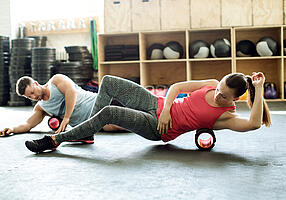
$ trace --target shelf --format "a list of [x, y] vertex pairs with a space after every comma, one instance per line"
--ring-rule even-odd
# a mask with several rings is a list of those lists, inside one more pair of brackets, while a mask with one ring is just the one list
[[[282, 30], [281, 26], [266, 26], [264, 27], [238, 27], [234, 28], [234, 39], [235, 43], [234, 45], [234, 49], [236, 49], [236, 45], [239, 41], [244, 40], [249, 40], [253, 42], [255, 44], [263, 37], [272, 37], [277, 43], [279, 48], [281, 45], [281, 34]], [[281, 51], [278, 51], [278, 55], [281, 55]], [[263, 60], [263, 57], [259, 57], [262, 58]]]
[[281, 99], [283, 96], [283, 92], [284, 90], [282, 84], [283, 79], [282, 68], [282, 59], [261, 59], [257, 60], [237, 60], [236, 63], [236, 71], [239, 72], [243, 73], [247, 75], [251, 75], [253, 71], [254, 72], [262, 72], [265, 74], [266, 78], [265, 82], [271, 82], [275, 83], [278, 93], [278, 95]]
[[[267, 99], [266, 101], [272, 102], [281, 101], [286, 101], [284, 98], [284, 83], [286, 80], [286, 67], [285, 69], [286, 58], [283, 54], [283, 39], [286, 38], [286, 26], [262, 26], [260, 27], [210, 28], [180, 30], [176, 31], [154, 31], [130, 33], [99, 34], [99, 82], [104, 75], [109, 74], [115, 75], [126, 78], [135, 77], [140, 77], [140, 83], [142, 86], [153, 85], [170, 85], [177, 82], [192, 80], [214, 79], [221, 80], [226, 74], [238, 72], [249, 75], [253, 72], [263, 72], [266, 77], [266, 82], [274, 82], [277, 88], [279, 99]], [[258, 56], [252, 57], [236, 57], [236, 44], [241, 40], [250, 40], [255, 43], [264, 36], [269, 36], [278, 41], [279, 51], [277, 56], [272, 56], [262, 57]], [[211, 44], [218, 38], [227, 38], [231, 44], [231, 57], [215, 58], [210, 57], [200, 59], [190, 58], [189, 53], [189, 47], [192, 42], [198, 40], [203, 40]], [[151, 60], [147, 59], [147, 49], [154, 43], [160, 43], [165, 44], [170, 41], [178, 41], [183, 47], [184, 51], [182, 59], [167, 59]], [[116, 45], [119, 44], [135, 44], [139, 45], [139, 60], [131, 61], [104, 61], [104, 47], [107, 45]]]
[[189, 62], [190, 72], [190, 76], [189, 80], [198, 80], [211, 79], [215, 79], [219, 80], [223, 78], [223, 76], [232, 72], [232, 64], [231, 60], [210, 60], [212, 61], [196, 62]]
[[[220, 28], [216, 29], [205, 29], [199, 30], [201, 29], [189, 30], [188, 33], [189, 42], [188, 45], [188, 52], [190, 51], [189, 49], [191, 44], [194, 42], [198, 40], [202, 40], [206, 42], [210, 45], [213, 43], [214, 43], [215, 40], [223, 38], [227, 39], [230, 43], [232, 43], [231, 34], [231, 28]], [[192, 60], [197, 61], [202, 61], [210, 59], [211, 58], [201, 59], [195, 59], [191, 58]], [[226, 59], [224, 58], [213, 58], [216, 59]], [[189, 55], [188, 58], [190, 58], [191, 57]], [[231, 59], [230, 57], [229, 59]], [[231, 46], [232, 48], [232, 45]], [[211, 52], [210, 53], [211, 55]]]
[[155, 43], [159, 43], [163, 45], [171, 41], [175, 41], [179, 43], [183, 48], [183, 52], [182, 59], [186, 59], [186, 31], [163, 31], [161, 32], [142, 32], [140, 35], [141, 40], [140, 43], [140, 51], [141, 59], [144, 60], [148, 60], [147, 57], [147, 51], [150, 46]]
[[189, 42], [191, 43], [197, 40], [203, 40], [209, 43], [209, 44], [213, 43], [216, 39], [223, 38], [225, 38], [229, 40], [230, 43], [231, 41], [231, 28], [219, 28], [217, 29], [201, 29], [203, 30], [197, 29], [190, 30], [188, 31], [189, 37]]
[[105, 49], [104, 51], [105, 46], [110, 45], [139, 45], [139, 34], [137, 33], [125, 33], [121, 34], [99, 34], [98, 37], [99, 44], [98, 51], [99, 63], [104, 62], [113, 63], [118, 62], [122, 63], [129, 62], [131, 61], [105, 61]]
[[277, 102], [286, 101], [286, 99], [265, 99], [267, 103], [268, 102]]
[[[286, 99], [265, 99], [266, 102], [277, 102], [286, 101]], [[236, 102], [243, 102], [247, 103], [247, 100], [239, 100]]]
[[128, 63], [130, 64], [122, 63], [114, 63], [110, 64], [106, 63], [107, 64], [100, 64], [99, 67], [99, 71], [98, 76], [100, 81], [104, 75], [108, 74], [118, 76], [124, 78], [129, 78], [140, 77], [140, 64], [138, 63]]
[[208, 61], [230, 61], [233, 59], [231, 57], [228, 57], [224, 58], [209, 58], [199, 59], [191, 58], [193, 59], [189, 59], [187, 60], [193, 62]]
[[146, 63], [165, 63], [180, 62], [185, 62], [188, 60], [186, 59], [161, 59], [159, 60], [144, 60], [141, 62]]
[[98, 63], [104, 65], [107, 64], [111, 65], [114, 64], [138, 64], [141, 62], [138, 60], [134, 60], [136, 61], [106, 61], [100, 62]]
[[162, 85], [162, 84], [166, 85], [170, 85], [177, 82], [185, 81], [186, 79], [186, 62], [157, 62], [159, 63], [152, 62], [148, 62], [146, 63], [142, 63], [141, 69], [140, 74], [141, 72], [141, 77], [145, 77], [141, 79], [141, 83], [143, 86], [150, 85]]
[[272, 60], [276, 59], [280, 59], [283, 57], [281, 56], [266, 56], [264, 57], [237, 57], [234, 59], [239, 60], [259, 60], [274, 59]]

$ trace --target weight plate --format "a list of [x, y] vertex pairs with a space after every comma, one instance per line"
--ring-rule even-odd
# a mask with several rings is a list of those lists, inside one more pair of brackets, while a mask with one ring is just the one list
[[47, 36], [29, 36], [26, 38], [32, 38], [36, 40], [47, 40]]
[[78, 61], [74, 61], [76, 62], [56, 62], [56, 66], [81, 66], [82, 64], [82, 62]]
[[0, 40], [9, 40], [9, 37], [7, 36], [0, 36]]
[[88, 52], [87, 46], [67, 46], [65, 47], [64, 47], [67, 53], [77, 53], [84, 52]]
[[45, 70], [42, 71], [36, 70], [35, 70], [32, 69], [31, 73], [37, 75], [39, 75], [44, 74], [42, 75], [47, 74], [51, 74], [52, 70], [51, 69], [43, 71]]
[[35, 47], [33, 48], [32, 49], [32, 53], [36, 55], [40, 55], [47, 54], [54, 55], [56, 54], [56, 50], [55, 48], [41, 47]]
[[46, 64], [44, 63], [50, 64], [55, 63], [55, 59], [53, 58], [32, 58], [32, 63], [35, 64], [42, 64], [40, 63]]
[[12, 43], [12, 47], [28, 46], [30, 46], [34, 47], [35, 41], [35, 39], [31, 38], [20, 38], [18, 39], [14, 39], [10, 42]]
[[8, 105], [13, 107], [20, 106], [26, 106], [27, 105], [26, 101], [17, 101], [19, 102], [8, 101]]
[[49, 80], [51, 77], [51, 75], [49, 74], [32, 74], [32, 77], [37, 80]]
[[19, 47], [18, 47], [11, 48], [11, 52], [10, 50], [11, 55], [24, 55], [28, 54], [31, 55], [32, 52], [30, 48]]

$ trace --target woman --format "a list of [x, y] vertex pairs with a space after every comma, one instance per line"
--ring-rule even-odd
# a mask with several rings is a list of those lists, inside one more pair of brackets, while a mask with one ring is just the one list
[[[115, 124], [139, 135], [147, 139], [155, 141], [161, 140], [167, 142], [174, 139], [183, 133], [201, 128], [218, 129], [229, 129], [242, 132], [257, 129], [264, 123], [267, 127], [271, 125], [269, 110], [266, 103], [263, 98], [262, 92], [265, 79], [264, 74], [260, 72], [248, 77], [240, 73], [227, 74], [220, 82], [216, 80], [188, 81], [182, 82], [172, 85], [166, 98], [155, 96], [140, 85], [124, 79], [112, 76], [105, 76], [102, 80], [94, 110], [96, 114], [88, 120], [80, 124], [69, 131], [51, 136], [46, 136], [42, 139], [30, 141], [26, 141], [25, 145], [30, 150], [34, 152], [41, 152], [47, 150], [55, 150], [58, 146], [62, 142], [90, 136], [97, 132], [106, 124]], [[249, 119], [242, 118], [235, 114], [235, 101], [248, 90], [249, 105], [252, 109]], [[175, 99], [178, 93], [191, 93], [190, 96], [182, 99]], [[110, 106], [112, 99], [115, 99], [126, 107]]]

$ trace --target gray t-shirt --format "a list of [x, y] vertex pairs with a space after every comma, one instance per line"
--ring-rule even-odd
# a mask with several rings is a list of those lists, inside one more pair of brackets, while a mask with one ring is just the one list
[[[72, 114], [70, 120], [69, 125], [73, 127], [90, 118], [96, 99], [97, 95], [97, 93], [93, 93], [88, 91], [83, 90], [83, 89], [74, 83], [74, 86], [76, 90], [77, 94], [77, 98], [75, 106]], [[52, 84], [50, 79], [49, 83], [48, 81], [48, 86], [50, 90], [50, 96], [48, 100], [46, 101], [42, 100], [37, 103], [37, 105], [41, 106], [44, 111], [51, 115], [63, 117], [65, 113], [65, 107], [63, 107], [62, 111], [60, 108], [63, 103], [64, 105], [65, 98], [64, 94], [58, 89], [56, 85]]]

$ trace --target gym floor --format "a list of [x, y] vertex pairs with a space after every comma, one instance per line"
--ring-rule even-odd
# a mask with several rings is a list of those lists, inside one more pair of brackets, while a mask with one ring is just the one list
[[[168, 144], [146, 140], [132, 133], [97, 133], [95, 143], [91, 145], [64, 143], [55, 151], [50, 153], [34, 154], [26, 149], [24, 141], [41, 138], [49, 129], [45, 121], [29, 133], [0, 138], [1, 155], [0, 162], [0, 199], [29, 199], [39, 200], [44, 199], [86, 199], [109, 200], [160, 199], [165, 200], [192, 199], [205, 200], [220, 199], [245, 200], [254, 199], [284, 199], [286, 195], [286, 111], [286, 102], [269, 103], [273, 124], [271, 128], [263, 128], [247, 133], [239, 133], [226, 130], [216, 131], [217, 143], [212, 152], [202, 152], [197, 150], [194, 141], [194, 132], [186, 133]], [[23, 122], [31, 113], [33, 107], [0, 107], [1, 119], [0, 129]], [[243, 116], [249, 116], [249, 111], [244, 103], [238, 103], [238, 111]]]

